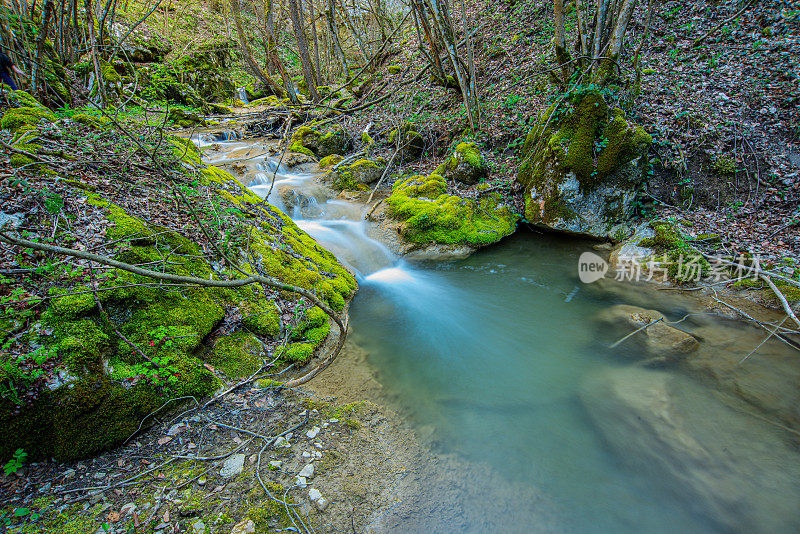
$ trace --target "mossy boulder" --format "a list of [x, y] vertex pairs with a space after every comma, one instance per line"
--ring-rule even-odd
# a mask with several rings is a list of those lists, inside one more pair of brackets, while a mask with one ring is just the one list
[[487, 170], [482, 156], [478, 147], [473, 143], [462, 142], [458, 144], [456, 148], [447, 161], [438, 167], [436, 171], [447, 179], [457, 181], [468, 185], [472, 185], [478, 182], [486, 176]]
[[490, 194], [475, 200], [447, 194], [447, 181], [440, 175], [435, 173], [428, 176], [416, 175], [396, 182], [390, 195], [387, 199], [392, 217], [403, 222], [400, 233], [410, 242], [422, 245], [432, 244], [463, 245], [478, 247], [492, 244], [511, 234], [515, 230], [518, 216], [511, 211], [509, 207], [502, 204], [498, 194]]
[[324, 169], [330, 167], [337, 164], [343, 160], [343, 157], [337, 154], [333, 154], [322, 158], [319, 162], [319, 168]]
[[57, 119], [50, 111], [42, 107], [36, 107], [24, 106], [26, 107], [11, 108], [6, 111], [0, 119], [0, 129], [4, 129], [16, 131], [24, 127], [37, 127], [42, 120], [54, 123]]
[[420, 133], [416, 131], [414, 126], [409, 123], [405, 124], [390, 131], [388, 139], [389, 144], [399, 149], [398, 154], [401, 160], [408, 162], [418, 159], [422, 154], [425, 148], [425, 143], [424, 139]]
[[341, 166], [330, 174], [328, 178], [331, 183], [331, 187], [338, 191], [356, 191], [366, 189], [366, 185], [374, 183], [380, 179], [386, 169], [386, 162], [381, 157], [376, 160], [362, 159], [358, 160], [351, 164]]
[[353, 140], [346, 130], [340, 128], [336, 128], [326, 132], [320, 132], [308, 126], [303, 126], [297, 129], [292, 136], [290, 150], [297, 152], [315, 156], [321, 158], [335, 154], [344, 154], [353, 146]]
[[641, 127], [628, 119], [622, 110], [610, 108], [600, 93], [593, 90], [577, 92], [543, 112], [526, 139], [517, 178], [525, 190], [525, 216], [528, 221], [554, 229], [602, 237], [613, 237], [631, 214], [637, 187], [644, 181], [646, 158], [643, 157], [652, 139]]
[[70, 119], [80, 124], [96, 129], [104, 129], [108, 128], [111, 122], [107, 117], [102, 117], [81, 113], [70, 116]]
[[[26, 356], [52, 362], [55, 371], [31, 398], [24, 395], [33, 385], [17, 355], [0, 352], [0, 391], [16, 393], [0, 395], [0, 457], [7, 458], [18, 448], [27, 450], [31, 459], [50, 457], [65, 460], [87, 456], [114, 446], [131, 436], [148, 414], [170, 400], [190, 396], [198, 398], [215, 391], [220, 382], [211, 369], [218, 369], [230, 376], [242, 376], [261, 366], [264, 342], [276, 339], [285, 328], [275, 302], [280, 297], [283, 308], [297, 296], [289, 291], [269, 292], [259, 284], [233, 288], [184, 287], [176, 292], [152, 285], [152, 279], [113, 269], [105, 273], [98, 296], [107, 314], [101, 313], [87, 287], [64, 286], [52, 289], [44, 311], [26, 335], [44, 352]], [[197, 149], [189, 141], [167, 136], [181, 162], [198, 169], [198, 180], [225, 210], [247, 219], [246, 237], [223, 244], [234, 258], [246, 257], [238, 247], [247, 242], [249, 260], [237, 266], [249, 273], [253, 268], [275, 279], [311, 291], [335, 310], [341, 311], [358, 286], [355, 279], [338, 261], [278, 210], [265, 204], [228, 173], [215, 167], [201, 167]], [[138, 218], [121, 207], [91, 193], [86, 200], [108, 220], [106, 238], [116, 244], [115, 259], [129, 264], [158, 265], [168, 273], [211, 279], [238, 275], [205, 259], [199, 246], [178, 233]], [[291, 343], [278, 355], [285, 362], [307, 362], [327, 337], [330, 326], [323, 312], [296, 302], [303, 315], [291, 332]], [[208, 341], [222, 320], [237, 325], [232, 335]], [[116, 329], [158, 365], [151, 364], [119, 337]]]
[[168, 120], [177, 126], [184, 128], [187, 128], [198, 125], [208, 125], [207, 121], [202, 117], [194, 113], [186, 111], [180, 108], [171, 108], [168, 115]]

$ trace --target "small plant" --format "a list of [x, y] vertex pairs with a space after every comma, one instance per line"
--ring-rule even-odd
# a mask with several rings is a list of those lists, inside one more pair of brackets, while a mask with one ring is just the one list
[[16, 474], [25, 462], [27, 458], [28, 454], [23, 449], [19, 448], [13, 454], [12, 458], [4, 465], [3, 469], [6, 476], [10, 476], [12, 474]]

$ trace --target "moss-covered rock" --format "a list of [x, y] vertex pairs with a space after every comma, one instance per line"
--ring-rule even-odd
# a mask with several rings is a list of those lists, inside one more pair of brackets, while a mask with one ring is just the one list
[[58, 119], [50, 111], [42, 107], [37, 107], [23, 106], [25, 107], [11, 108], [4, 113], [0, 119], [0, 128], [9, 130], [16, 131], [25, 126], [36, 127], [42, 120], [50, 122], [54, 122]]
[[437, 168], [436, 173], [441, 175], [448, 179], [458, 181], [466, 184], [471, 185], [476, 183], [486, 176], [486, 167], [482, 156], [478, 147], [473, 143], [462, 142], [458, 144], [455, 150], [447, 160]]
[[376, 160], [360, 159], [351, 164], [343, 165], [331, 173], [328, 177], [332, 188], [338, 191], [356, 191], [366, 189], [366, 185], [376, 182], [383, 174], [386, 168], [386, 162], [381, 157]]
[[197, 125], [208, 125], [207, 121], [202, 117], [194, 113], [188, 112], [180, 108], [177, 107], [169, 109], [168, 120], [177, 126], [184, 128], [188, 128]]
[[389, 144], [398, 148], [399, 150], [398, 154], [401, 160], [406, 162], [418, 159], [422, 154], [425, 148], [425, 141], [421, 134], [415, 130], [414, 126], [409, 123], [405, 124], [390, 131], [388, 139]]
[[338, 128], [322, 133], [308, 126], [302, 126], [296, 130], [292, 136], [290, 149], [293, 151], [307, 154], [322, 158], [335, 154], [345, 154], [352, 146], [353, 142], [351, 137], [345, 130]]
[[464, 245], [479, 247], [494, 243], [515, 231], [518, 216], [510, 211], [508, 206], [502, 205], [498, 195], [491, 194], [477, 200], [463, 198], [453, 195], [447, 194], [447, 182], [441, 175], [432, 174], [427, 177], [416, 175], [397, 182], [394, 186], [392, 193], [387, 199], [393, 217], [405, 222], [401, 230], [404, 237], [411, 242], [419, 244], [431, 244]]
[[[277, 338], [283, 328], [274, 295], [259, 284], [235, 288], [185, 287], [175, 291], [152, 285], [152, 279], [113, 269], [105, 274], [98, 295], [106, 314], [101, 313], [87, 287], [65, 287], [54, 289], [43, 313], [31, 330], [41, 351], [28, 357], [52, 362], [57, 370], [30, 402], [22, 400], [28, 386], [17, 355], [0, 352], [0, 391], [17, 393], [0, 396], [0, 457], [9, 457], [16, 448], [24, 448], [32, 458], [53, 457], [63, 460], [89, 455], [116, 445], [134, 433], [146, 416], [169, 400], [190, 396], [198, 398], [215, 390], [219, 382], [207, 363], [231, 376], [242, 376], [260, 367], [264, 341]], [[226, 210], [247, 218], [248, 255], [258, 271], [277, 280], [312, 291], [333, 308], [340, 311], [357, 288], [355, 277], [280, 211], [264, 203], [229, 174], [215, 167], [198, 168], [199, 183], [211, 186], [211, 193]], [[199, 246], [172, 230], [145, 222], [119, 206], [91, 193], [87, 202], [100, 210], [108, 221], [107, 240], [117, 243], [116, 259], [132, 264], [159, 265], [167, 272], [209, 279], [238, 275], [206, 260]], [[312, 308], [305, 311], [292, 332], [292, 342], [280, 355], [284, 362], [306, 362], [327, 337], [330, 326], [322, 310]], [[167, 136], [176, 154], [186, 165], [200, 167], [199, 152], [189, 141]], [[217, 338], [212, 347], [205, 344], [221, 321], [235, 317], [237, 327], [233, 335]], [[235, 258], [245, 258], [236, 241], [221, 244]], [[282, 290], [279, 295], [285, 304], [297, 295]], [[137, 347], [135, 351], [119, 337], [117, 330]], [[238, 266], [247, 272], [253, 271], [249, 260]], [[155, 364], [141, 357], [144, 352]]]
[[323, 158], [319, 161], [319, 168], [324, 169], [330, 167], [339, 163], [343, 160], [343, 157], [337, 154], [332, 154], [334, 155], [327, 156]]
[[587, 234], [598, 237], [612, 237], [619, 227], [630, 215], [637, 188], [643, 180], [644, 154], [652, 139], [638, 125], [628, 120], [622, 110], [609, 108], [602, 95], [594, 89], [577, 92], [545, 111], [529, 134], [523, 147], [523, 160], [518, 171], [517, 179], [525, 189], [525, 216], [531, 222], [555, 229]]
[[105, 129], [109, 127], [111, 121], [105, 117], [100, 117], [82, 113], [71, 115], [70, 119], [80, 124], [97, 129]]

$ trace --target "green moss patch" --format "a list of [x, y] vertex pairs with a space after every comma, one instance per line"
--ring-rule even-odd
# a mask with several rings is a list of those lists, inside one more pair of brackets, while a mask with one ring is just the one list
[[484, 246], [498, 241], [515, 230], [518, 217], [506, 206], [502, 205], [498, 195], [488, 195], [478, 200], [466, 199], [446, 193], [446, 181], [441, 175], [432, 174], [427, 177], [416, 175], [396, 183], [390, 196], [387, 200], [393, 217], [405, 222], [402, 231], [405, 238], [414, 243], [425, 244], [432, 243], [477, 246]]

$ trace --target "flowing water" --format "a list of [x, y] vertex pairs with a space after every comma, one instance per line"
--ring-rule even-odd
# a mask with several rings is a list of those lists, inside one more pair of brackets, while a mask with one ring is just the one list
[[[368, 237], [362, 206], [335, 199], [308, 174], [292, 174], [269, 158], [247, 161], [247, 176], [251, 190], [266, 197], [274, 173], [275, 182], [268, 200], [290, 215], [304, 229], [358, 274], [360, 289], [350, 308], [352, 332], [349, 342], [365, 349], [390, 402], [424, 435], [435, 453], [458, 458], [481, 469], [487, 476], [460, 482], [458, 472], [447, 473], [455, 487], [464, 482], [487, 496], [503, 495], [503, 488], [528, 488], [548, 504], [546, 527], [541, 505], [503, 507], [489, 499], [468, 502], [469, 518], [448, 525], [441, 515], [405, 509], [405, 518], [380, 522], [395, 532], [728, 532], [797, 532], [800, 528], [800, 457], [782, 429], [731, 408], [736, 403], [685, 374], [633, 365], [643, 348], [630, 342], [613, 351], [607, 347], [620, 334], [594, 318], [614, 304], [629, 303], [658, 309], [674, 319], [703, 308], [695, 301], [645, 288], [583, 286], [577, 279], [577, 257], [592, 246], [580, 240], [523, 232], [463, 260], [411, 265], [396, 257], [382, 244]], [[682, 325], [705, 340], [698, 358], [735, 357], [755, 346], [762, 336], [757, 330], [713, 316], [696, 315]], [[755, 379], [797, 380], [796, 357], [780, 344], [769, 342], [754, 366]], [[242, 142], [223, 143], [222, 155], [209, 158], [223, 164], [229, 151], [242, 148]], [[760, 362], [771, 359], [778, 367], [771, 372]]]

